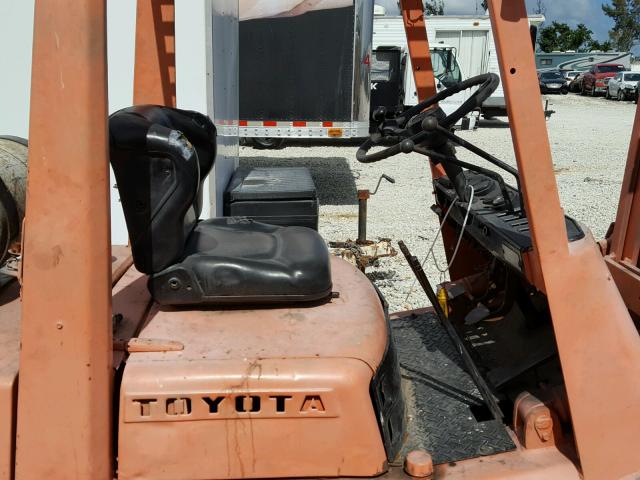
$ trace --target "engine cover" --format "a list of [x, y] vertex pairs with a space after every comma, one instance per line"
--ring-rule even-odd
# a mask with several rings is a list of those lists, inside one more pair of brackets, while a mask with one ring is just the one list
[[121, 383], [118, 428], [118, 479], [198, 479], [351, 476], [372, 476], [385, 472], [387, 456], [370, 389], [388, 345], [388, 327], [379, 297], [368, 279], [350, 264], [338, 259], [332, 259], [333, 287], [340, 296], [320, 305], [291, 308], [184, 310], [153, 306], [139, 337], [177, 341], [185, 345], [182, 351], [132, 353], [127, 361]]

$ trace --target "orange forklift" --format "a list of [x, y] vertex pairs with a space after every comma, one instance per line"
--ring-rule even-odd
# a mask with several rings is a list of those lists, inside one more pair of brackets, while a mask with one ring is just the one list
[[[434, 291], [414, 257], [401, 245], [421, 285], [432, 298], [433, 308], [389, 315], [383, 297], [357, 268], [328, 254], [324, 241], [313, 229], [267, 225], [242, 218], [200, 219], [202, 183], [216, 159], [216, 129], [207, 116], [175, 108], [173, 0], [138, 0], [134, 99], [137, 105], [107, 116], [105, 1], [36, 1], [32, 77], [27, 201], [22, 233], [21, 290], [15, 281], [1, 291], [0, 322], [2, 353], [0, 477], [4, 479], [195, 479], [361, 477], [463, 479], [640, 479], [640, 342], [637, 325], [640, 308], [640, 200], [634, 195], [639, 183], [640, 116], [636, 116], [618, 214], [607, 239], [597, 244], [585, 227], [563, 214], [559, 201], [541, 101], [537, 94], [537, 82], [524, 0], [492, 0], [488, 2], [500, 63], [518, 169], [511, 167], [454, 134], [455, 119], [478, 106], [497, 87], [498, 77], [482, 74], [436, 94], [421, 0], [401, 0], [420, 105], [391, 119], [380, 111], [378, 128], [357, 152], [358, 161], [401, 160], [404, 153], [423, 154], [432, 165], [435, 205], [450, 266], [450, 280]], [[109, 161], [114, 168], [130, 238], [130, 247], [109, 245]], [[472, 88], [468, 101], [448, 117], [436, 105], [444, 97]], [[495, 165], [491, 171], [457, 159], [454, 148], [465, 148]]]

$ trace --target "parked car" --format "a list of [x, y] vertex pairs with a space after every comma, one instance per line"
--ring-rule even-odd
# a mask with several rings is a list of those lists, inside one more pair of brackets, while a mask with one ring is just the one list
[[597, 94], [602, 94], [606, 93], [608, 80], [617, 74], [626, 70], [624, 65], [620, 64], [596, 64], [590, 68], [590, 70], [584, 74], [582, 82], [581, 94], [594, 96]]
[[569, 88], [572, 81], [582, 73], [583, 72], [577, 71], [569, 71], [567, 72], [563, 72], [564, 77], [566, 86]]
[[565, 79], [562, 74], [558, 71], [546, 71], [544, 72], [538, 72], [538, 77], [540, 89], [541, 93], [557, 93], [568, 94], [568, 87], [565, 83]]
[[570, 82], [568, 87], [570, 92], [572, 92], [577, 93], [582, 91], [582, 83], [584, 76], [585, 72], [581, 72]]
[[633, 97], [635, 105], [636, 104], [638, 103], [639, 93], [639, 89], [637, 84], [634, 89]]
[[605, 98], [615, 98], [620, 101], [628, 99], [634, 98], [635, 94], [635, 90], [640, 79], [640, 73], [635, 72], [625, 71], [617, 74], [609, 80], [605, 94]]

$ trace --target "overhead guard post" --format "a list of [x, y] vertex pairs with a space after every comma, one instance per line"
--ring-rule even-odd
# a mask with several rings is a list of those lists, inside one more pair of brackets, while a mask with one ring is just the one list
[[572, 422], [584, 479], [621, 478], [640, 471], [640, 457], [636, 449], [640, 426], [640, 338], [619, 292], [593, 239], [589, 236], [569, 244], [557, 188], [541, 98], [538, 94], [538, 84], [525, 4], [525, 0], [489, 0], [489, 9], [506, 99], [510, 126], [534, 248], [534, 259], [539, 265], [547, 295], [571, 413]]
[[48, 479], [78, 479], [109, 480], [113, 478], [112, 395], [111, 253], [107, 115], [106, 0], [44, 0], [35, 2], [29, 148], [29, 170], [23, 245], [22, 311], [15, 478], [19, 480]]
[[175, 9], [175, 0], [137, 0], [136, 33], [134, 77], [134, 105], [149, 104], [176, 107]]

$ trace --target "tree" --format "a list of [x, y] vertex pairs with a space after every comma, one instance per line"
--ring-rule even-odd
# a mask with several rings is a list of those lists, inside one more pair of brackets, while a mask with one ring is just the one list
[[546, 13], [546, 7], [543, 0], [536, 0], [536, 5], [534, 9], [534, 14], [543, 15], [547, 14]]
[[544, 52], [551, 52], [556, 50], [563, 51], [569, 50], [582, 51], [586, 51], [591, 49], [592, 39], [593, 32], [583, 24], [578, 24], [575, 28], [571, 28], [568, 24], [554, 21], [550, 25], [539, 30], [538, 39], [539, 48]]
[[596, 40], [592, 40], [589, 45], [590, 50], [595, 50], [604, 51], [604, 52], [612, 50], [613, 48], [612, 42], [608, 40], [603, 42], [600, 42]]
[[640, 38], [640, 0], [612, 0], [612, 4], [602, 4], [602, 11], [613, 20], [614, 26], [609, 32], [610, 39], [613, 46], [619, 51], [629, 51]]
[[444, 0], [427, 0], [424, 5], [425, 13], [428, 15], [444, 15]]

